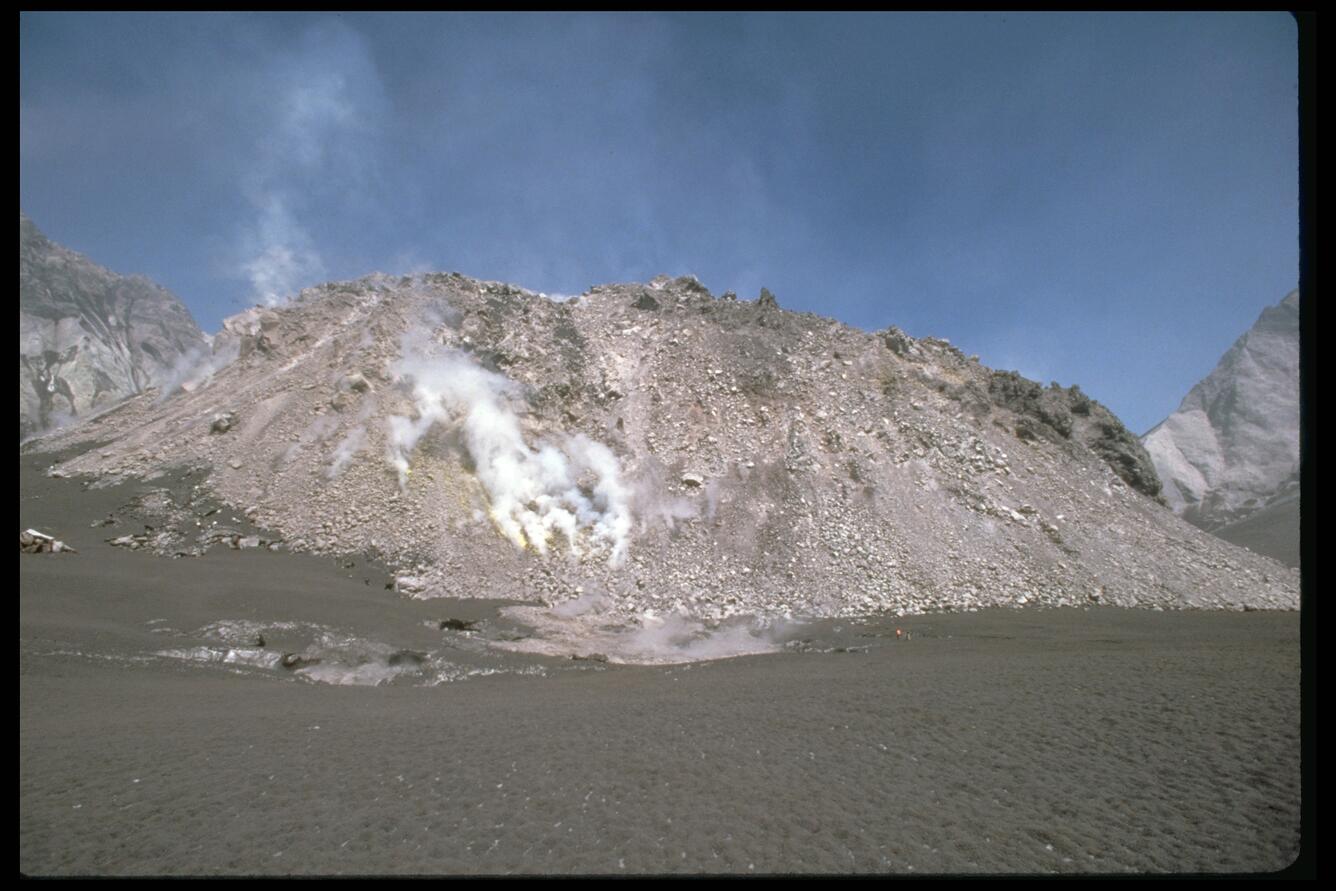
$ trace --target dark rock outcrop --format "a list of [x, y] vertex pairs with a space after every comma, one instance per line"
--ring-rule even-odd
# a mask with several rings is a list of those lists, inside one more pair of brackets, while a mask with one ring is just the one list
[[994, 371], [989, 380], [989, 395], [995, 405], [1019, 416], [1015, 430], [1019, 438], [1033, 440], [1044, 437], [1054, 440], [1076, 440], [1100, 456], [1134, 490], [1153, 497], [1159, 494], [1161, 485], [1149, 456], [1135, 436], [1105, 407], [1082, 392], [1077, 385], [1064, 389], [1055, 384], [1046, 387], [1022, 377], [1015, 371]]

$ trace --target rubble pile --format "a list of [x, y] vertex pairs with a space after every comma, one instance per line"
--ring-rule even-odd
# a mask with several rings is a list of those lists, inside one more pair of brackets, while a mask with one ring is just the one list
[[19, 533], [20, 547], [20, 552], [33, 554], [52, 553], [79, 553], [76, 549], [53, 537], [33, 529], [28, 529]]
[[756, 301], [716, 298], [694, 277], [600, 286], [564, 303], [506, 284], [444, 273], [408, 278], [377, 276], [307, 290], [287, 306], [234, 316], [214, 341], [215, 353], [237, 356], [187, 393], [141, 395], [83, 425], [44, 436], [37, 449], [87, 448], [52, 472], [89, 477], [99, 486], [188, 466], [200, 473], [200, 491], [298, 552], [374, 555], [391, 565], [403, 596], [501, 597], [551, 604], [595, 595], [616, 614], [680, 610], [702, 616], [781, 612], [828, 616], [997, 606], [1110, 604], [1156, 608], [1298, 608], [1298, 573], [1214, 539], [1175, 517], [1158, 498], [1159, 482], [1141, 445], [1108, 410], [1084, 394], [988, 369], [944, 340], [860, 331], [818, 316], [784, 310], [768, 290]]

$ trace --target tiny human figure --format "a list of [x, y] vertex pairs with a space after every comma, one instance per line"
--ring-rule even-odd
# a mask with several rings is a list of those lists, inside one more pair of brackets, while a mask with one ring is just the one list
[[903, 639], [903, 632], [901, 628], [897, 628], [895, 632], [897, 640]]

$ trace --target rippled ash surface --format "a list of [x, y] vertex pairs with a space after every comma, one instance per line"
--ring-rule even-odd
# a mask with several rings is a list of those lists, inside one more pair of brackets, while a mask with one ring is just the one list
[[[240, 551], [173, 561], [103, 548], [86, 521], [58, 529], [81, 553], [20, 558], [20, 869], [30, 874], [444, 873], [1139, 872], [1266, 870], [1284, 867], [1297, 852], [1299, 815], [1299, 616], [1059, 610], [816, 623], [795, 632], [780, 653], [674, 666], [622, 666], [541, 654], [496, 652], [481, 638], [511, 634], [494, 603], [407, 602], [329, 561]], [[269, 628], [266, 652], [325, 641], [361, 663], [410, 667], [377, 686], [343, 686], [265, 664], [161, 655], [191, 646], [224, 653], [257, 628]], [[483, 621], [483, 635], [440, 629], [446, 616]]]

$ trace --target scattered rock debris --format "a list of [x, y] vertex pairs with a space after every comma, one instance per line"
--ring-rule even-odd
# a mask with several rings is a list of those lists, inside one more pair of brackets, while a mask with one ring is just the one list
[[[716, 619], [741, 614], [863, 615], [1030, 605], [1189, 608], [1298, 608], [1298, 574], [1184, 524], [1159, 502], [1145, 451], [1108, 410], [1076, 388], [1049, 387], [983, 366], [943, 339], [911, 337], [896, 328], [870, 334], [815, 315], [784, 310], [767, 290], [755, 302], [716, 298], [695, 278], [662, 276], [646, 284], [601, 285], [560, 303], [519, 287], [452, 274], [375, 276], [308, 289], [285, 307], [244, 312], [224, 326], [242, 344], [238, 358], [195, 389], [163, 400], [145, 393], [89, 424], [47, 433], [32, 446], [45, 450], [87, 449], [49, 471], [102, 485], [195, 467], [198, 482], [142, 516], [117, 515], [129, 528], [113, 542], [166, 554], [191, 553], [211, 543], [374, 559], [389, 568], [392, 589], [408, 597], [457, 596], [520, 600], [556, 607], [594, 602], [611, 618], [679, 612]], [[563, 481], [555, 488], [498, 494], [506, 467]], [[567, 521], [506, 527], [515, 515], [553, 519], [544, 503], [583, 504]], [[477, 396], [465, 406], [432, 395], [463, 373]], [[505, 450], [479, 451], [476, 436], [484, 422], [505, 431]], [[226, 435], [207, 435], [222, 418]]]
[[31, 553], [35, 554], [48, 553], [67, 553], [78, 554], [77, 550], [62, 541], [33, 529], [28, 529], [19, 533], [21, 553]]

